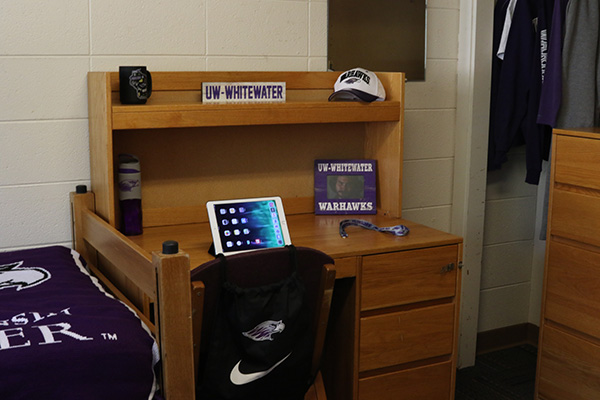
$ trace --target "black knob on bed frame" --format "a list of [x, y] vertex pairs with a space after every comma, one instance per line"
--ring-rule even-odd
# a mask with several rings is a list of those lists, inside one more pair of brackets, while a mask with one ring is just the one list
[[177, 254], [179, 251], [178, 246], [178, 242], [173, 240], [169, 240], [162, 243], [162, 253], [165, 254]]
[[87, 186], [83, 184], [79, 185], [76, 185], [76, 193], [79, 194], [83, 194], [87, 193]]

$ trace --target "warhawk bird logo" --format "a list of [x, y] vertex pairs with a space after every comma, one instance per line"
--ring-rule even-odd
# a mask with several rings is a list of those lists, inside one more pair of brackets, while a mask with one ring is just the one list
[[361, 81], [359, 80], [361, 79], [359, 79], [355, 77], [351, 78], [349, 78], [344, 81], [343, 83], [346, 84], [353, 84]]
[[119, 184], [119, 189], [124, 192], [129, 192], [133, 191], [134, 188], [140, 186], [140, 181], [136, 179], [125, 179], [127, 180], [120, 181]]
[[38, 285], [50, 279], [51, 275], [46, 269], [38, 267], [21, 267], [23, 261], [13, 263], [0, 265], [0, 290], [10, 288], [14, 288], [18, 291]]
[[276, 321], [271, 320], [267, 320], [259, 324], [251, 330], [241, 333], [245, 336], [255, 341], [260, 341], [273, 340], [272, 335], [276, 333], [281, 333], [285, 329], [285, 325], [282, 320]]

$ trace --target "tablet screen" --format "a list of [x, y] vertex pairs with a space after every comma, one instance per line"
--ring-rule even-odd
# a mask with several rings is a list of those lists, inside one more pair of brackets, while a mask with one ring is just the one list
[[290, 244], [290, 240], [282, 204], [280, 198], [262, 198], [258, 199], [246, 199], [208, 202], [207, 206], [213, 239], [216, 253], [231, 254], [239, 252], [268, 248], [281, 247]]

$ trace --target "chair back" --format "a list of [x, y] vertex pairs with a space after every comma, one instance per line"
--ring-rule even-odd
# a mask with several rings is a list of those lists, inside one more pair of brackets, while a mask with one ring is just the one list
[[[298, 275], [304, 284], [306, 291], [305, 301], [308, 309], [311, 314], [311, 330], [314, 337], [314, 345], [311, 371], [312, 376], [316, 376], [319, 366], [324, 343], [335, 276], [335, 271], [332, 258], [321, 251], [304, 247], [296, 247]], [[289, 250], [285, 248], [276, 248], [236, 254], [227, 257], [227, 277], [228, 281], [242, 288], [250, 288], [263, 286], [278, 282], [289, 276], [292, 270]], [[217, 258], [194, 269], [191, 273], [192, 282], [202, 281], [204, 287], [198, 295], [203, 299], [200, 313], [195, 313], [201, 320], [201, 327], [197, 323], [194, 335], [194, 344], [197, 349], [196, 364], [207, 353], [210, 335], [216, 318], [215, 314], [218, 307], [218, 303], [224, 281], [221, 270], [219, 258]]]

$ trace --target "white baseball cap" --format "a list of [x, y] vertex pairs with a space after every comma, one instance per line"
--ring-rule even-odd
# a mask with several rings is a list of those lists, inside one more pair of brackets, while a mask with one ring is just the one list
[[383, 86], [375, 73], [362, 68], [354, 68], [341, 74], [338, 78], [334, 86], [334, 92], [329, 96], [329, 101], [363, 101], [368, 102], [385, 100], [386, 94]]

